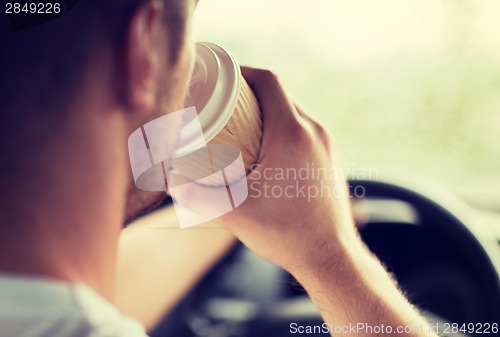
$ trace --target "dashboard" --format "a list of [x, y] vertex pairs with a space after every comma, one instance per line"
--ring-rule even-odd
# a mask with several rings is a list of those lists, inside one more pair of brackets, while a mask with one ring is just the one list
[[[366, 197], [353, 201], [355, 213], [361, 214], [358, 226], [363, 240], [394, 277], [411, 302], [423, 312], [432, 326], [439, 328], [439, 332], [446, 336], [479, 335], [496, 335], [500, 318], [500, 285], [499, 270], [500, 246], [497, 239], [485, 226], [481, 226], [474, 212], [458, 199], [440, 188], [423, 182], [411, 183], [350, 180], [351, 188], [362, 186], [368, 191]], [[291, 336], [301, 332], [313, 336], [325, 336], [328, 331], [315, 307], [299, 284], [286, 272], [262, 260], [240, 244], [205, 277], [165, 320], [151, 336], [155, 337], [167, 336], [198, 336], [214, 337], [235, 336]]]

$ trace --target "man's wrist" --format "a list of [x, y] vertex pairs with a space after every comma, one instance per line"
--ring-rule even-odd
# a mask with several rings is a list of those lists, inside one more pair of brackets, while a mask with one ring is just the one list
[[[350, 323], [365, 322], [372, 325], [381, 324], [392, 327], [403, 326], [425, 326], [426, 322], [401, 293], [393, 279], [380, 262], [366, 247], [359, 237], [355, 236], [349, 240], [336, 240], [336, 245], [319, 253], [317, 260], [308, 267], [298, 268], [290, 272], [305, 289], [316, 304], [326, 323], [345, 325]], [[434, 334], [416, 333], [407, 335], [408, 337], [435, 336]]]

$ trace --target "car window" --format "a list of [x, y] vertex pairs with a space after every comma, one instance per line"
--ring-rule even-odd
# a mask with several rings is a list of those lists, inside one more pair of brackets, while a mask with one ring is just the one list
[[330, 129], [348, 158], [348, 170], [355, 175], [361, 172], [385, 172], [392, 168], [415, 172], [440, 183], [456, 192], [473, 204], [500, 210], [500, 61], [500, 2], [495, 0], [417, 0], [409, 1], [387, 0], [352, 0], [348, 1], [328, 0], [212, 0], [199, 2], [195, 18], [194, 36], [197, 40], [215, 42], [230, 50], [241, 64], [272, 69], [277, 73], [292, 96], [308, 112]]

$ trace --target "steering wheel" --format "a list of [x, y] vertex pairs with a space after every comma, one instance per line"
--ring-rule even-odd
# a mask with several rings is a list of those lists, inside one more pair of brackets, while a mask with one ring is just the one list
[[[388, 266], [412, 301], [424, 310], [424, 314], [430, 322], [440, 322], [440, 328], [446, 322], [491, 324], [500, 322], [500, 248], [497, 241], [492, 239], [469, 207], [454, 195], [425, 181], [412, 179], [413, 183], [390, 180], [358, 180], [350, 179], [349, 184], [351, 192], [363, 190], [363, 200], [383, 199], [403, 202], [411, 206], [418, 215], [418, 222], [413, 224], [389, 223], [369, 223], [361, 232], [363, 239], [374, 253]], [[205, 278], [152, 335], [153, 337], [168, 336], [211, 336], [223, 337], [292, 336], [290, 329], [291, 322], [304, 326], [320, 326], [323, 322], [317, 310], [286, 272], [257, 258], [241, 244]], [[462, 307], [467, 311], [460, 316], [448, 309]], [[326, 336], [323, 332], [311, 336]], [[472, 336], [480, 331], [469, 331]], [[461, 335], [447, 332], [448, 336]]]
[[[412, 177], [411, 184], [408, 180], [393, 182], [395, 181], [350, 180], [351, 189], [362, 188], [367, 192], [365, 197], [391, 199], [405, 202], [413, 207], [419, 215], [421, 225], [429, 227], [429, 233], [440, 233], [446, 241], [440, 242], [452, 248], [460, 259], [460, 263], [468, 269], [469, 273], [475, 276], [474, 280], [477, 284], [476, 288], [480, 290], [481, 299], [476, 299], [482, 310], [482, 314], [475, 319], [480, 319], [484, 322], [500, 322], [500, 247], [497, 240], [491, 240], [494, 236], [478, 217], [473, 210], [460, 199], [451, 193], [431, 183], [418, 178]], [[453, 280], [449, 280], [448, 287], [453, 287]]]

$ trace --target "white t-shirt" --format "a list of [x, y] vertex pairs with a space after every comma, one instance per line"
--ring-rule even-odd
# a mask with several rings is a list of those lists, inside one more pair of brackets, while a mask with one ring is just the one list
[[115, 307], [88, 287], [80, 283], [69, 283], [41, 278], [22, 277], [0, 274], [0, 337], [147, 337], [144, 329], [140, 323], [128, 317], [122, 316]]

